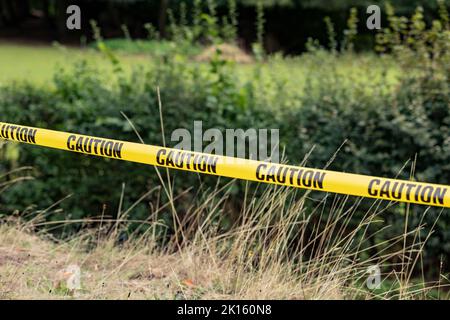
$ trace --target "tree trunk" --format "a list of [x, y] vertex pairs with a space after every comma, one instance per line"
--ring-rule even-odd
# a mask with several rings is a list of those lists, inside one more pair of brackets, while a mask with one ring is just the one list
[[160, 6], [158, 22], [159, 30], [161, 37], [164, 38], [166, 37], [166, 27], [167, 15], [167, 11], [169, 3], [169, 0], [161, 0], [160, 2]]
[[1, 3], [1, 8], [0, 8], [3, 19], [5, 25], [9, 25], [14, 24], [15, 20], [14, 19], [14, 15], [12, 5], [12, 1], [8, 0], [2, 0]]

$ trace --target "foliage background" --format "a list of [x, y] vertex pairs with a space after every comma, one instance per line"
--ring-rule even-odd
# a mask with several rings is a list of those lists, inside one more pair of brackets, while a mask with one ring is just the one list
[[[123, 36], [121, 25], [126, 24], [132, 36], [142, 38], [146, 37], [145, 23], [152, 23], [165, 38], [169, 32], [169, 20], [166, 13], [167, 8], [171, 9], [176, 16], [180, 11], [180, 3], [184, 3], [188, 9], [194, 6], [195, 0], [72, 0], [1, 0], [0, 5], [0, 37], [17, 37], [24, 34], [33, 39], [57, 40], [64, 43], [80, 43], [80, 37], [92, 38], [89, 22], [92, 18], [98, 22], [103, 34], [107, 38]], [[346, 28], [347, 13], [351, 7], [359, 8], [359, 21], [365, 21], [367, 6], [371, 4], [385, 5], [386, 0], [341, 0], [337, 1], [315, 0], [236, 0], [239, 39], [248, 49], [257, 37], [254, 23], [256, 16], [256, 6], [259, 2], [264, 6], [266, 21], [265, 45], [268, 52], [282, 51], [291, 54], [297, 54], [304, 51], [309, 36], [326, 42], [327, 34], [322, 27], [324, 15], [331, 17], [339, 34]], [[430, 21], [437, 16], [437, 1], [417, 0], [391, 0], [399, 15], [410, 16], [419, 4], [425, 9], [425, 18]], [[77, 32], [67, 30], [65, 26], [66, 16], [66, 7], [71, 4], [77, 4], [83, 9], [82, 30]], [[358, 48], [367, 50], [373, 47], [371, 32], [366, 29], [364, 24], [359, 25]], [[228, 12], [227, 5], [230, 0], [213, 0], [218, 20], [222, 20]], [[204, 7], [208, 7], [209, 0], [200, 0]], [[193, 17], [187, 16], [191, 22]]]

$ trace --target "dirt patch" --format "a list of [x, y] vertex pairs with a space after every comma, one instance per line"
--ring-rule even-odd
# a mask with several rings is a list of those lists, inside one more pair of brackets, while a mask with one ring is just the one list
[[219, 45], [214, 45], [207, 48], [200, 54], [194, 58], [195, 61], [202, 62], [207, 62], [214, 58], [219, 50], [222, 58], [228, 61], [232, 61], [238, 63], [251, 63], [254, 61], [252, 56], [247, 53], [236, 46], [228, 44], [221, 44]]
[[10, 249], [0, 248], [0, 266], [6, 265], [9, 264], [20, 265], [22, 264], [31, 258], [31, 254], [21, 249]]

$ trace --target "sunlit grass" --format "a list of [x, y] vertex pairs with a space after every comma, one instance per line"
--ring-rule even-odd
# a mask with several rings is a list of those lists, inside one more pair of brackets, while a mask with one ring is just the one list
[[[290, 92], [297, 93], [305, 90], [305, 81], [313, 75], [317, 76], [317, 81], [330, 74], [344, 74], [346, 79], [354, 83], [359, 83], [363, 88], [365, 83], [368, 90], [372, 87], [369, 83], [382, 80], [394, 85], [399, 72], [394, 63], [371, 54], [342, 55], [335, 59], [329, 55], [314, 54], [288, 58], [277, 55], [271, 56], [255, 68], [256, 64], [239, 64], [231, 71], [243, 80], [255, 77], [259, 73], [269, 73], [278, 84], [286, 86]], [[104, 55], [90, 47], [86, 48], [67, 47], [53, 44], [43, 45], [14, 44], [0, 41], [0, 83], [25, 80], [40, 84], [49, 83], [52, 79], [55, 72], [61, 67], [68, 69], [77, 61], [85, 60], [101, 69], [107, 73], [113, 70], [112, 64]], [[154, 58], [149, 54], [142, 53], [124, 54], [119, 51], [115, 53], [118, 57], [124, 70], [129, 73], [134, 68], [151, 68], [158, 58]], [[187, 59], [186, 63], [201, 64], [208, 68], [207, 63], [198, 63]]]
[[[112, 70], [111, 63], [100, 53], [92, 49], [85, 49], [69, 47], [65, 47], [57, 45], [33, 45], [15, 44], [0, 42], [0, 83], [4, 83], [10, 81], [16, 81], [27, 80], [35, 83], [42, 84], [50, 81], [59, 67], [69, 68], [77, 61], [82, 60], [86, 60], [96, 65], [107, 72]], [[125, 70], [132, 70], [133, 66], [144, 63], [147, 64], [151, 63], [150, 57], [143, 55], [119, 55]]]

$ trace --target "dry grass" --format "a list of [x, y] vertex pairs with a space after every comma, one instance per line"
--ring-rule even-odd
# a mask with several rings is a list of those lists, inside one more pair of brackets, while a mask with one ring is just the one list
[[[300, 299], [305, 297], [301, 283], [296, 278], [289, 279], [289, 271], [279, 266], [260, 272], [237, 270], [226, 261], [220, 261], [199, 249], [184, 250], [172, 254], [152, 253], [145, 246], [139, 249], [135, 247], [118, 247], [107, 241], [102, 243], [92, 251], [86, 252], [82, 241], [56, 244], [24, 231], [21, 226], [1, 226], [0, 231], [0, 276], [0, 299], [50, 299], [71, 298], [94, 299], [176, 299], [180, 298], [193, 299], [234, 299]], [[70, 264], [79, 264], [82, 272], [82, 289], [72, 293], [58, 286], [60, 271]], [[342, 294], [330, 284], [330, 288], [324, 298], [342, 298]]]
[[[194, 203], [177, 223], [178, 236], [174, 235], [163, 248], [157, 245], [153, 227], [158, 225], [157, 208], [146, 223], [150, 226], [144, 234], [131, 236], [124, 244], [118, 245], [116, 240], [122, 229], [127, 227], [127, 209], [119, 213], [120, 220], [112, 221], [105, 220], [94, 228], [86, 228], [79, 234], [66, 241], [55, 240], [47, 232], [37, 232], [43, 225], [52, 226], [43, 220], [43, 215], [52, 213], [45, 209], [26, 222], [17, 217], [8, 217], [0, 227], [0, 299], [53, 299], [70, 298], [93, 299], [322, 299], [423, 298], [431, 289], [422, 283], [419, 289], [411, 286], [410, 275], [421, 252], [423, 242], [411, 243], [397, 252], [361, 260], [361, 254], [370, 248], [365, 243], [372, 235], [368, 233], [369, 226], [376, 223], [377, 216], [389, 206], [382, 207], [378, 200], [357, 226], [351, 228], [350, 219], [358, 211], [359, 201], [350, 205], [346, 197], [324, 198], [308, 216], [304, 205], [309, 193], [300, 194], [295, 190], [279, 187], [269, 186], [258, 196], [250, 196], [248, 189], [245, 194], [246, 201], [237, 224], [226, 232], [217, 230], [217, 218], [226, 214], [229, 185], [210, 191], [200, 189]], [[382, 266], [385, 273], [382, 279], [392, 279], [392, 290], [373, 292], [364, 286], [367, 267], [375, 264]], [[81, 267], [81, 289], [71, 291], [61, 285], [61, 270], [73, 263]], [[413, 237], [419, 230], [408, 230], [405, 234], [381, 244], [385, 249], [404, 243], [405, 238]], [[324, 213], [326, 201], [332, 201], [331, 211], [326, 219]], [[403, 261], [401, 265], [393, 266], [391, 260]], [[175, 211], [177, 196], [171, 200]], [[74, 221], [63, 221], [59, 225], [66, 225]]]

